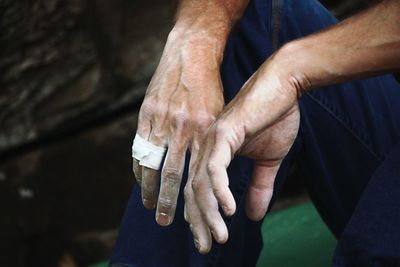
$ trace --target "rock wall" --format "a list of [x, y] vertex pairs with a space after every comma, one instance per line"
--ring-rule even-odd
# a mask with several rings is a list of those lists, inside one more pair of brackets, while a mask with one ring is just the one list
[[0, 207], [0, 266], [57, 266], [62, 256], [68, 253], [80, 267], [108, 257], [132, 186], [130, 146], [135, 131], [137, 114], [148, 81], [158, 61], [170, 24], [170, 2], [162, 0], [133, 1], [77, 0], [0, 0]]

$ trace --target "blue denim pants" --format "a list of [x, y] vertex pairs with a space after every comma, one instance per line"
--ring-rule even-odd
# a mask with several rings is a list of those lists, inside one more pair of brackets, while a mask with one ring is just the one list
[[[275, 188], [278, 193], [289, 168], [297, 161], [298, 167], [295, 176], [306, 178], [308, 190], [314, 203], [325, 222], [339, 240], [333, 261], [333, 266], [400, 266], [400, 86], [392, 75], [387, 75], [364, 80], [316, 89], [304, 95], [300, 100], [301, 121], [299, 133], [294, 145], [282, 165], [277, 177]], [[183, 196], [181, 191], [173, 224], [167, 228], [156, 225], [154, 211], [148, 211], [141, 204], [139, 187], [134, 189], [123, 218], [119, 235], [111, 261], [112, 266], [147, 267], [202, 267], [206, 266], [231, 267], [255, 267], [262, 245], [260, 223], [249, 221], [244, 214], [244, 197], [253, 162], [243, 157], [236, 157], [229, 166], [230, 187], [238, 204], [237, 213], [226, 221], [231, 235], [226, 245], [214, 244], [209, 255], [200, 255], [194, 247], [192, 235], [183, 217]], [[227, 103], [232, 99], [246, 81], [273, 52], [276, 48], [291, 40], [310, 34], [336, 23], [336, 19], [316, 0], [252, 0], [243, 15], [233, 29], [226, 46], [221, 72]], [[183, 178], [182, 189], [186, 182], [187, 169]]]

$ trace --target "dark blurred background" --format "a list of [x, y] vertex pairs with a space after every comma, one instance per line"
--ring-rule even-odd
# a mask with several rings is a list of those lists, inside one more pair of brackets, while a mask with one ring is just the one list
[[[137, 115], [146, 87], [159, 58], [165, 38], [172, 24], [173, 1], [157, 0], [0, 0], [0, 266], [55, 266], [64, 267], [87, 266], [109, 257], [115, 240], [119, 223], [130, 192], [134, 184], [131, 169], [131, 142], [135, 131]], [[339, 18], [343, 18], [368, 4], [369, 0], [323, 0], [324, 4]], [[284, 206], [304, 198], [304, 188], [301, 181], [288, 181], [278, 205]]]

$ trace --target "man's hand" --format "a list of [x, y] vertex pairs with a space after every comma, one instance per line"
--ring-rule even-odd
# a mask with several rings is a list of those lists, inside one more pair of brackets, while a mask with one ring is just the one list
[[150, 209], [157, 207], [156, 220], [160, 225], [168, 225], [173, 221], [187, 150], [191, 151], [191, 165], [196, 160], [201, 141], [207, 129], [222, 109], [224, 104], [223, 97], [223, 90], [219, 73], [220, 64], [222, 60], [225, 43], [231, 27], [236, 19], [240, 17], [246, 5], [248, 0], [232, 0], [228, 1], [212, 0], [181, 0], [177, 13], [177, 21], [169, 36], [159, 65], [148, 87], [145, 98], [140, 111], [137, 134], [143, 139], [156, 146], [168, 148], [161, 174], [161, 185], [159, 190], [159, 171], [140, 165], [140, 161], [134, 158], [133, 163], [134, 174], [141, 188], [143, 205]]
[[236, 208], [234, 199], [229, 187], [229, 180], [226, 169], [235, 154], [245, 155], [254, 160], [255, 164], [247, 196], [247, 215], [254, 220], [259, 220], [264, 216], [271, 198], [275, 176], [283, 159], [288, 152], [296, 137], [299, 125], [299, 115], [297, 103], [297, 98], [299, 86], [298, 80], [293, 77], [283, 75], [282, 66], [276, 64], [277, 60], [273, 58], [268, 61], [253, 75], [233, 101], [227, 106], [209, 130], [206, 137], [206, 141], [201, 147], [199, 158], [189, 176], [191, 183], [186, 185], [185, 192], [185, 215], [194, 235], [196, 246], [200, 252], [207, 253], [211, 247], [211, 234], [217, 242], [224, 243], [228, 237], [228, 232], [222, 217], [218, 211], [219, 205], [227, 216], [233, 215]]
[[187, 148], [191, 150], [193, 155], [196, 155], [199, 147], [199, 142], [205, 131], [214, 120], [216, 116], [222, 109], [224, 103], [222, 94], [223, 90], [220, 81], [218, 60], [215, 55], [216, 43], [212, 38], [205, 35], [197, 34], [186, 37], [171, 37], [168, 41], [159, 65], [150, 83], [140, 111], [138, 127], [138, 135], [157, 146], [167, 146], [168, 150], [161, 175], [161, 187], [157, 203], [159, 179], [158, 171], [139, 165], [138, 160], [134, 159], [134, 172], [138, 182], [141, 186], [143, 203], [146, 208], [153, 208], [157, 205], [157, 213], [156, 218], [158, 223], [162, 225], [168, 225], [172, 222], [175, 211], [175, 205], [179, 191]]

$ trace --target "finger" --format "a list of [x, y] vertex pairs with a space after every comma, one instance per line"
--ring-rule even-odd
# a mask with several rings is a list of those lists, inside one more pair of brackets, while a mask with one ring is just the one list
[[210, 251], [212, 244], [211, 234], [209, 229], [202, 217], [201, 213], [195, 201], [193, 192], [191, 184], [193, 180], [193, 171], [195, 168], [199, 147], [199, 143], [197, 140], [193, 140], [191, 148], [191, 154], [189, 166], [189, 175], [187, 183], [185, 187], [184, 193], [185, 201], [184, 210], [184, 214], [185, 220], [189, 223], [190, 229], [193, 235], [195, 245], [198, 251], [202, 254], [206, 254]]
[[[170, 225], [172, 222], [175, 214], [177, 199], [179, 194], [182, 176], [184, 167], [185, 157], [187, 145], [185, 142], [179, 143], [172, 141], [170, 141], [168, 150], [161, 175], [161, 181], [160, 192], [158, 200], [156, 215], [156, 220], [160, 225], [165, 226]], [[181, 140], [183, 139], [177, 138]]]
[[158, 190], [159, 182], [159, 172], [158, 170], [154, 170], [143, 166], [142, 170], [143, 174], [142, 184], [141, 191], [143, 205], [148, 209], [153, 209], [156, 207]]
[[139, 164], [139, 161], [137, 159], [133, 158], [133, 170], [134, 176], [139, 186], [141, 185], [142, 168], [141, 167]]
[[193, 235], [194, 241], [195, 246], [201, 254], [205, 254], [209, 252], [211, 248], [212, 244], [211, 234], [209, 229], [204, 221], [198, 208], [194, 200], [193, 196], [193, 192], [189, 193], [185, 188], [185, 205], [184, 210], [185, 216], [185, 220], [189, 223], [190, 229]]
[[[199, 252], [199, 253], [203, 254], [207, 254], [211, 250], [212, 244], [212, 239], [210, 231], [203, 219], [200, 212], [197, 207], [192, 207], [190, 213], [191, 213], [190, 218], [191, 218], [189, 222], [190, 229], [193, 235], [194, 241], [195, 246]], [[196, 223], [192, 223], [192, 221], [194, 222]]]
[[235, 212], [236, 208], [236, 204], [233, 196], [229, 188], [229, 180], [226, 169], [229, 164], [231, 160], [231, 150], [229, 144], [226, 142], [221, 141], [217, 141], [211, 152], [209, 159], [206, 166], [207, 171], [212, 187], [213, 192], [219, 204], [227, 216], [232, 216]]
[[196, 203], [200, 210], [203, 218], [210, 229], [211, 233], [214, 238], [218, 243], [222, 244], [226, 242], [228, 238], [228, 231], [225, 223], [218, 209], [218, 203], [213, 193], [211, 186], [207, 180], [195, 177], [191, 187], [194, 189], [195, 195], [195, 199]]
[[250, 181], [248, 190], [246, 198], [246, 213], [249, 218], [254, 221], [258, 221], [262, 219], [265, 215], [267, 211], [269, 204], [273, 194], [274, 181], [278, 170], [280, 165], [280, 162], [276, 164], [266, 164], [256, 162], [254, 166], [253, 171], [252, 177]]
[[[146, 208], [151, 209], [155, 208], [157, 202], [157, 198], [159, 182], [159, 175], [160, 171], [158, 165], [155, 169], [143, 165], [144, 163], [145, 157], [143, 157], [140, 163], [141, 183], [141, 190], [142, 200], [143, 204]], [[153, 132], [151, 132], [148, 142], [156, 146], [165, 147], [165, 143], [162, 139], [157, 137], [157, 135]]]
[[[143, 138], [143, 139], [147, 140], [149, 137], [151, 129], [151, 125], [150, 121], [146, 115], [146, 112], [141, 109], [138, 119], [137, 134]], [[139, 186], [141, 185], [142, 175], [142, 169], [139, 163], [140, 159], [133, 158], [133, 171], [136, 181], [138, 182]]]

